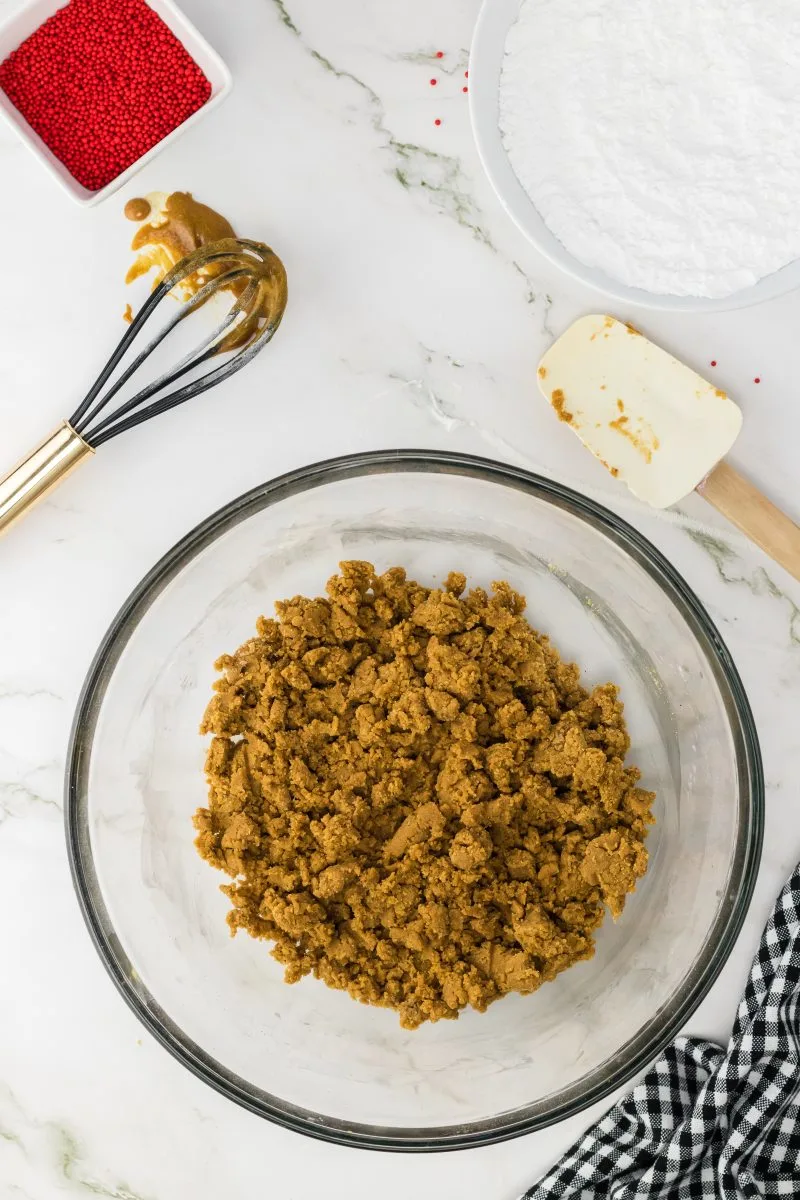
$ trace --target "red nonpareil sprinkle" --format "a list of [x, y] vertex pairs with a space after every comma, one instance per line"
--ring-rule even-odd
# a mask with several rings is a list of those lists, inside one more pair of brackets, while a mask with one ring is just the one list
[[469, 77], [469, 72], [467, 69], [464, 73], [464, 77], [468, 79]]
[[436, 54], [436, 58], [441, 60], [444, 56], [444, 52], [440, 51], [439, 50]]
[[442, 122], [441, 123], [441, 119], [436, 118], [434, 121], [435, 126], [440, 126]]
[[429, 82], [431, 86], [435, 86], [437, 85], [437, 81], [435, 78], [431, 78]]
[[144, 0], [70, 0], [29, 37], [0, 66], [0, 88], [76, 180], [92, 192], [103, 188], [206, 103], [212, 91], [209, 81], [170, 29]]
[[754, 379], [754, 383], [757, 384], [758, 384], [761, 382], [761, 378], [759, 377], [755, 377]]
[[466, 86], [465, 85], [462, 89], [463, 92], [466, 93], [468, 92], [468, 87]]
[[717, 360], [711, 360], [711, 364], [710, 362], [711, 367], [716, 367], [717, 365]]

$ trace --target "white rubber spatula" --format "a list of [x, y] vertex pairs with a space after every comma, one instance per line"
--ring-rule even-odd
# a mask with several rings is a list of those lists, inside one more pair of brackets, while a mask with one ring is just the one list
[[724, 460], [743, 424], [741, 410], [726, 394], [638, 333], [633, 327], [601, 314], [579, 319], [543, 356], [538, 371], [540, 389], [558, 415], [614, 476], [625, 482], [636, 496], [658, 508], [668, 507], [695, 490], [794, 577], [800, 580], [800, 528]]

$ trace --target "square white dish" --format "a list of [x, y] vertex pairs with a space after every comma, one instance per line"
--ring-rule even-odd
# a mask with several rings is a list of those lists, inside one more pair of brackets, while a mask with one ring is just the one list
[[[78, 182], [28, 123], [0, 88], [0, 113], [51, 176], [76, 203], [87, 207], [96, 205], [119, 189], [142, 167], [220, 103], [232, 89], [232, 77], [228, 67], [172, 0], [146, 0], [147, 4], [158, 14], [203, 72], [211, 85], [211, 94], [205, 104], [103, 188], [92, 192]], [[66, 4], [68, 0], [28, 0], [0, 29], [0, 63], [47, 20]]]

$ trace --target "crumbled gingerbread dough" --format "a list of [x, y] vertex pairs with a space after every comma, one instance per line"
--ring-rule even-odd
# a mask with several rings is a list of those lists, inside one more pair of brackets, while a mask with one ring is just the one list
[[364, 1002], [397, 1009], [404, 1027], [456, 1016], [468, 1005], [480, 1011], [508, 992], [530, 993], [568, 967], [591, 956], [606, 906], [616, 918], [647, 866], [646, 837], [654, 795], [638, 787], [639, 771], [623, 764], [630, 743], [615, 685], [583, 690], [578, 673], [523, 616], [526, 601], [505, 582], [465, 593], [465, 576], [453, 573], [441, 590], [427, 590], [396, 567], [377, 577], [369, 562], [346, 562], [327, 586], [327, 599], [298, 597], [276, 605], [278, 620], [259, 618], [256, 637], [216, 663], [221, 674], [201, 729], [214, 735], [207, 757], [209, 804], [194, 815], [199, 854], [234, 880], [222, 889], [231, 899], [230, 927], [268, 940], [290, 983], [309, 973]]

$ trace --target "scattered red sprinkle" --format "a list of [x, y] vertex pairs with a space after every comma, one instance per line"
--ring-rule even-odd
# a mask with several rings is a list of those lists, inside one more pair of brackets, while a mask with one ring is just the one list
[[434, 121], [435, 126], [440, 126], [442, 122], [441, 121], [441, 120], [437, 118]]
[[166, 24], [144, 0], [69, 0], [0, 64], [0, 88], [76, 180], [92, 192], [104, 187], [206, 103], [212, 90], [207, 78]]
[[761, 378], [759, 377], [755, 377], [754, 379], [754, 383], [757, 384], [758, 384], [761, 382]]
[[468, 79], [469, 77], [469, 72], [467, 69], [464, 74], [464, 77]]
[[431, 86], [435, 86], [437, 85], [437, 81], [435, 78], [431, 78], [429, 82]]
[[711, 360], [710, 366], [715, 367], [717, 366], [717, 360]]
[[436, 54], [436, 58], [441, 60], [444, 56], [444, 52], [440, 51], [439, 50]]
[[466, 86], [465, 85], [462, 89], [463, 92], [466, 93], [468, 92], [468, 87]]

